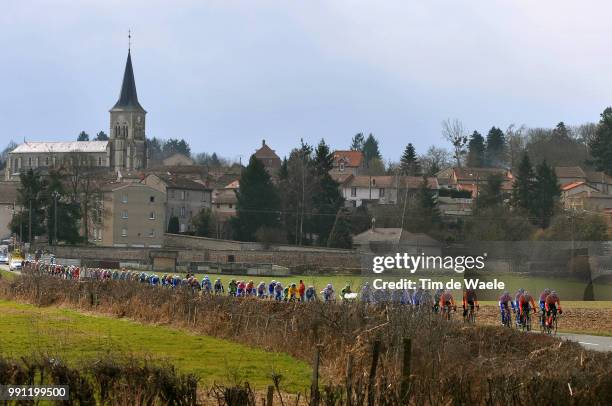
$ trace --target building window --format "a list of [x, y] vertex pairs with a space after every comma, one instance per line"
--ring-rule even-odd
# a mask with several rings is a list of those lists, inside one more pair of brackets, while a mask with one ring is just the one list
[[154, 213], [153, 211], [149, 213], [149, 219], [151, 220], [155, 220], [156, 216], [155, 218], [155, 211]]
[[127, 237], [127, 230], [126, 228], [122, 228], [121, 232], [121, 236], [123, 237]]
[[128, 217], [128, 211], [124, 210], [126, 211], [122, 211], [121, 214], [121, 218], [123, 219], [127, 219]]
[[185, 213], [186, 213], [185, 207], [181, 207], [180, 212], [180, 217], [183, 218], [185, 217]]
[[371, 181], [371, 185], [374, 186], [376, 186], [376, 179], [372, 179]]
[[357, 193], [357, 189], [356, 187], [352, 187], [351, 190], [351, 197], [356, 197]]
[[124, 203], [128, 203], [128, 196], [127, 194], [123, 194], [122, 197], [121, 202]]
[[155, 196], [150, 196], [149, 201], [150, 203], [154, 203], [155, 201]]
[[173, 218], [174, 214], [174, 207], [172, 207], [171, 210], [171, 215]]
[[172, 189], [170, 191], [170, 197], [174, 199], [175, 197], [175, 191], [176, 190]]
[[32, 158], [30, 157], [28, 157], [28, 166], [32, 167], [30, 166], [32, 166]]
[[102, 166], [102, 159], [100, 156], [98, 159], [98, 166]]
[[149, 237], [153, 238], [154, 236], [155, 238], [155, 230], [153, 229], [152, 228], [149, 232]]
[[217, 209], [220, 209], [221, 205], [217, 203], [216, 205]]
[[49, 157], [46, 157], [45, 160], [45, 166], [49, 166]]
[[384, 188], [380, 188], [379, 191], [379, 195], [380, 197], [384, 197], [385, 195], [385, 190]]
[[342, 173], [345, 169], [345, 165], [342, 161], [339, 165], [339, 169]]
[[37, 155], [36, 160], [36, 167], [39, 167], [40, 165], [40, 159]]
[[233, 205], [231, 203], [228, 205], [229, 209], [232, 209]]
[[186, 196], [186, 192], [184, 191], [185, 190], [181, 191], [181, 200], [185, 200]]

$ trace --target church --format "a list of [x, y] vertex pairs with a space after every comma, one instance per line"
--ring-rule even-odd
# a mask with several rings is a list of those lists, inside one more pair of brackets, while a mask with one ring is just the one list
[[136, 170], [144, 170], [147, 166], [147, 153], [145, 125], [147, 111], [140, 104], [138, 100], [131, 57], [131, 49], [128, 53], [119, 99], [110, 110], [110, 136], [108, 141], [25, 141], [9, 153], [5, 170], [5, 181], [18, 181], [20, 173], [31, 169], [46, 173], [49, 169], [73, 166], [80, 166], [107, 172], [124, 173]]

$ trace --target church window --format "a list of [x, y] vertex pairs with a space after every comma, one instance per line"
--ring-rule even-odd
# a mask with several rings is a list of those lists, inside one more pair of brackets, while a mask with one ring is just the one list
[[49, 166], [49, 157], [46, 157], [45, 160], [45, 166]]
[[32, 167], [30, 166], [32, 166], [32, 158], [30, 157], [28, 157], [28, 166]]

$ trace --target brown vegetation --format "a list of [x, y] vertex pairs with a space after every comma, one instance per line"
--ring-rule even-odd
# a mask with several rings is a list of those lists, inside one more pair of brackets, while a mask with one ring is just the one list
[[[421, 311], [398, 305], [368, 305], [364, 303], [348, 303], [333, 305], [318, 303], [279, 303], [268, 301], [197, 295], [188, 289], [175, 290], [152, 287], [137, 283], [117, 282], [94, 283], [69, 281], [46, 277], [24, 277], [0, 285], [0, 294], [5, 297], [30, 301], [40, 305], [62, 304], [152, 323], [165, 323], [190, 329], [199, 333], [233, 340], [273, 350], [286, 352], [302, 359], [311, 361], [316, 349], [320, 350], [321, 371], [327, 385], [321, 394], [321, 402], [330, 405], [359, 405], [371, 403], [381, 405], [412, 404], [612, 404], [612, 354], [586, 351], [577, 344], [541, 335], [525, 335], [517, 331], [487, 326], [465, 327], [457, 323], [445, 322], [428, 311]], [[404, 358], [405, 338], [410, 338], [412, 347], [408, 357]], [[235, 396], [245, 396], [243, 392], [220, 391]], [[378, 357], [372, 356], [378, 346]]]

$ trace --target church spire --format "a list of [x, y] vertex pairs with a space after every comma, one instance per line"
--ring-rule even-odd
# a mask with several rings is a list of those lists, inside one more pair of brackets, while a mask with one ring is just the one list
[[135, 109], [144, 110], [138, 101], [136, 88], [131, 58], [131, 51], [129, 48], [121, 90], [119, 99], [112, 109]]

